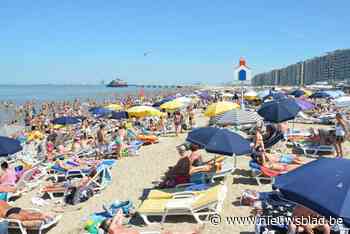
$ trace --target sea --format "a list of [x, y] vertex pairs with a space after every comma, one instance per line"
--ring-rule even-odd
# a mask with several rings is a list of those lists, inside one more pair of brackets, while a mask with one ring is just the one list
[[[97, 101], [108, 100], [113, 100], [115, 96], [128, 95], [136, 95], [141, 91], [141, 87], [110, 88], [103, 85], [0, 85], [0, 103], [9, 102], [19, 105], [32, 100], [39, 104], [45, 101], [61, 101], [78, 99], [84, 101], [84, 100], [93, 99]], [[14, 112], [13, 108], [8, 108], [0, 107], [0, 127], [2, 126], [10, 120], [14, 118]], [[160, 88], [142, 88], [145, 93], [160, 92]], [[172, 89], [166, 89], [170, 91]]]

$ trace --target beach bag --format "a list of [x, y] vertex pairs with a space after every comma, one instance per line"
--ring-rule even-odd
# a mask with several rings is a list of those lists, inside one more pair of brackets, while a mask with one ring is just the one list
[[199, 172], [200, 173], [195, 173], [191, 176], [190, 181], [190, 183], [199, 184], [205, 184], [207, 183], [209, 179], [207, 173]]
[[88, 200], [93, 196], [93, 190], [89, 187], [87, 186], [79, 188], [80, 187], [70, 187], [68, 190], [68, 192], [65, 198], [65, 202], [66, 204], [75, 205]]
[[241, 203], [241, 205], [249, 206], [253, 206], [254, 203], [259, 200], [259, 193], [256, 191], [247, 189], [243, 191], [240, 201]]

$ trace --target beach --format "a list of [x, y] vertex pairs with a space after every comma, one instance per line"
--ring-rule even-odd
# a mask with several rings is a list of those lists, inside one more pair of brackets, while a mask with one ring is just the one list
[[[177, 161], [179, 156], [176, 147], [184, 142], [188, 133], [184, 133], [177, 137], [172, 136], [166, 137], [162, 137], [158, 144], [149, 145], [142, 148], [139, 155], [121, 159], [112, 170], [113, 177], [112, 184], [103, 191], [89, 200], [76, 206], [69, 206], [65, 208], [61, 221], [46, 233], [50, 234], [59, 233], [75, 234], [86, 233], [84, 230], [84, 224], [91, 213], [102, 211], [102, 204], [109, 204], [116, 200], [124, 201], [131, 200], [137, 209], [140, 203], [140, 198], [144, 189], [153, 187], [155, 182], [159, 180], [169, 166], [174, 165]], [[222, 223], [216, 226], [211, 224], [205, 224], [203, 233], [207, 234], [220, 233], [224, 234], [239, 233], [243, 234], [254, 233], [254, 224], [230, 224], [224, 221], [228, 217], [250, 217], [251, 206], [241, 206], [239, 200], [244, 190], [249, 189], [261, 192], [266, 191], [271, 191], [271, 184], [268, 183], [261, 186], [257, 185], [254, 179], [241, 178], [242, 176], [249, 177], [249, 165], [250, 157], [242, 156], [237, 159], [237, 168], [234, 174], [229, 176], [226, 181], [228, 188], [227, 197], [224, 203], [222, 216]], [[199, 227], [192, 218], [187, 216], [173, 218], [171, 216], [163, 226], [157, 224], [150, 226], [144, 226], [143, 222], [139, 218], [133, 219], [133, 225], [129, 227], [134, 227], [140, 230], [154, 231], [158, 231], [163, 228], [175, 231], [189, 230]], [[34, 207], [30, 199], [36, 195], [37, 189], [16, 200], [16, 205], [23, 207]], [[198, 126], [206, 126], [208, 123], [208, 118], [204, 117], [202, 113], [198, 111], [196, 114]], [[39, 208], [42, 210], [47, 211], [55, 210], [56, 205], [51, 201], [50, 204]], [[311, 126], [324, 128], [325, 126], [294, 124], [293, 126], [299, 129], [306, 129]], [[209, 154], [204, 151], [200, 152], [208, 159], [213, 158], [213, 154]]]

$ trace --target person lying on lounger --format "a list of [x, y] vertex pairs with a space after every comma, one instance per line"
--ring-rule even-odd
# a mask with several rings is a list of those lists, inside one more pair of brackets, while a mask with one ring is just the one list
[[[100, 227], [105, 233], [112, 234], [142, 234], [142, 232], [135, 229], [127, 228], [122, 225], [123, 221], [123, 214], [121, 208], [117, 213], [115, 217], [111, 219], [107, 219], [101, 223]], [[201, 231], [197, 230], [186, 232], [176, 232], [166, 231], [167, 230], [159, 232], [161, 234], [199, 234], [200, 232]]]
[[291, 164], [298, 164], [300, 165], [305, 163], [298, 155], [288, 154], [275, 154], [264, 152], [260, 152], [266, 159], [266, 160], [274, 163]]
[[[255, 152], [252, 156], [255, 161], [260, 165], [267, 168], [275, 171], [284, 172], [290, 171], [295, 169], [301, 165], [299, 164], [288, 164], [284, 162], [290, 161], [294, 162], [294, 159], [286, 158], [280, 159], [277, 161], [278, 158], [271, 157], [271, 160], [264, 152], [258, 151], [259, 152]], [[298, 162], [300, 161], [298, 160], [297, 160]]]
[[7, 202], [3, 201], [0, 200], [0, 218], [9, 219], [13, 219], [23, 221], [45, 221], [52, 220], [54, 217], [48, 214], [43, 213], [35, 211], [31, 211], [27, 210], [17, 207], [10, 206]]

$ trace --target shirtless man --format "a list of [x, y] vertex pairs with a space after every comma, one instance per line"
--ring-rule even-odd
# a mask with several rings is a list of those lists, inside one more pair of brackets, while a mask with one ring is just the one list
[[303, 218], [306, 219], [319, 219], [321, 220], [325, 218], [321, 216], [308, 208], [299, 205], [294, 208], [293, 213], [293, 217], [296, 221], [298, 218], [300, 223], [295, 222], [291, 224], [290, 224], [288, 233], [297, 233], [301, 228], [305, 233], [310, 234], [315, 234], [314, 229], [316, 229], [320, 231], [324, 234], [330, 234], [330, 227], [328, 223], [327, 222], [316, 224], [305, 224], [299, 220]]

